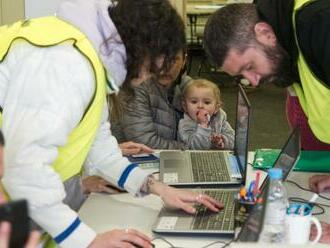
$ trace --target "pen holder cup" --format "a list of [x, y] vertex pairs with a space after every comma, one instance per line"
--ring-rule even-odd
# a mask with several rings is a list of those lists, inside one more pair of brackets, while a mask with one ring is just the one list
[[235, 233], [238, 234], [245, 221], [246, 221], [253, 208], [255, 204], [255, 202], [248, 201], [244, 201], [236, 199], [235, 202], [235, 219], [234, 223], [235, 227]]

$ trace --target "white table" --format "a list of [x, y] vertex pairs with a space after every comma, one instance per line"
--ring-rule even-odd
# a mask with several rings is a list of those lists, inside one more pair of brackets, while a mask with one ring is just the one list
[[[146, 234], [153, 237], [158, 237], [151, 230], [153, 224], [162, 206], [161, 200], [155, 196], [149, 196], [142, 198], [136, 198], [126, 193], [113, 195], [103, 194], [91, 194], [83, 205], [79, 212], [80, 218], [97, 232], [100, 233], [116, 228], [124, 229], [128, 227], [137, 229]], [[220, 240], [229, 241], [220, 237], [207, 237], [168, 236], [162, 235], [162, 237], [169, 241], [175, 246], [195, 248], [202, 247], [215, 241]], [[297, 182], [302, 186], [307, 187], [308, 178], [314, 173], [291, 172], [289, 179]], [[307, 199], [311, 199], [312, 193], [301, 191], [296, 186], [287, 183], [286, 185], [289, 196], [297, 196]], [[317, 217], [321, 220], [330, 222], [330, 209], [325, 208], [326, 212], [322, 215]], [[155, 240], [156, 247], [163, 248], [169, 247], [169, 245], [160, 240]], [[247, 183], [254, 178], [251, 166], [248, 169]], [[234, 244], [233, 247], [253, 247], [242, 244]], [[324, 203], [329, 205], [330, 203], [319, 198], [317, 202]], [[222, 247], [220, 243], [210, 247]], [[261, 177], [264, 178], [265, 174], [264, 172]], [[254, 248], [259, 246], [253, 244]], [[287, 245], [282, 247], [288, 247]]]

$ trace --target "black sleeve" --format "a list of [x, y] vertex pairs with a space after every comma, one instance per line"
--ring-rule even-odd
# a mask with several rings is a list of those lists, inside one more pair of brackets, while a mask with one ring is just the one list
[[330, 0], [318, 0], [305, 7], [297, 13], [296, 20], [296, 27], [299, 46], [304, 56], [307, 63], [315, 75], [319, 79], [330, 89], [330, 18]]

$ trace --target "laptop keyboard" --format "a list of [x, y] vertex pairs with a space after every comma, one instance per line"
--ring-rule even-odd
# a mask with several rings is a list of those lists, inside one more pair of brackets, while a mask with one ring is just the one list
[[194, 219], [192, 226], [192, 230], [213, 230], [234, 231], [234, 193], [231, 191], [205, 191], [204, 193], [216, 199], [224, 204], [224, 208], [219, 213], [215, 213], [209, 210], [201, 205], [197, 207], [197, 212]]
[[226, 163], [224, 153], [220, 152], [199, 152], [197, 153], [190, 153], [194, 182], [225, 182], [230, 181], [230, 177]]

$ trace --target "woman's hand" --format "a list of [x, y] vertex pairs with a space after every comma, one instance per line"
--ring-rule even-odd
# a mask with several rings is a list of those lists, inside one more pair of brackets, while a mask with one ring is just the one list
[[161, 197], [164, 202], [166, 207], [173, 208], [177, 208], [182, 209], [188, 213], [195, 214], [196, 210], [193, 206], [195, 203], [203, 205], [212, 211], [217, 212], [224, 207], [222, 204], [216, 200], [204, 194], [199, 193], [186, 190], [178, 189], [169, 186], [153, 179], [148, 179], [150, 180], [149, 185], [149, 193], [157, 194]]
[[[9, 222], [1, 222], [0, 227], [0, 248], [8, 248], [9, 246], [10, 237], [11, 233], [11, 226]], [[36, 248], [38, 245], [40, 237], [40, 233], [36, 231], [32, 231], [30, 234], [30, 235], [27, 242], [24, 247], [25, 248]]]
[[309, 178], [309, 185], [312, 191], [317, 192], [315, 193], [320, 193], [325, 191], [328, 189], [330, 189], [330, 175], [315, 175]]
[[154, 152], [153, 149], [145, 145], [139, 143], [135, 143], [135, 142], [130, 141], [128, 142], [124, 142], [120, 144], [119, 145], [119, 146], [121, 150], [123, 155], [134, 155], [143, 153], [147, 153], [149, 154]]
[[32, 231], [30, 234], [29, 238], [25, 246], [25, 248], [34, 248], [38, 246], [40, 240], [40, 236], [41, 236], [39, 232], [37, 231]]
[[104, 192], [112, 194], [115, 194], [124, 191], [109, 182], [98, 176], [89, 176], [83, 179], [82, 180], [82, 184], [84, 193], [87, 194], [94, 192]]
[[[329, 224], [322, 222], [321, 221], [322, 235], [319, 241], [321, 243], [326, 243], [330, 244], [330, 224]], [[315, 225], [312, 225], [310, 235], [310, 240], [314, 240], [318, 234], [317, 229]]]
[[122, 230], [116, 229], [111, 231], [110, 231], [97, 235], [95, 239], [93, 241], [88, 247], [89, 248], [96, 248], [100, 247], [107, 248], [120, 248], [124, 247], [131, 248], [137, 247], [146, 248], [152, 248], [151, 239], [145, 235], [133, 229], [128, 229]]

